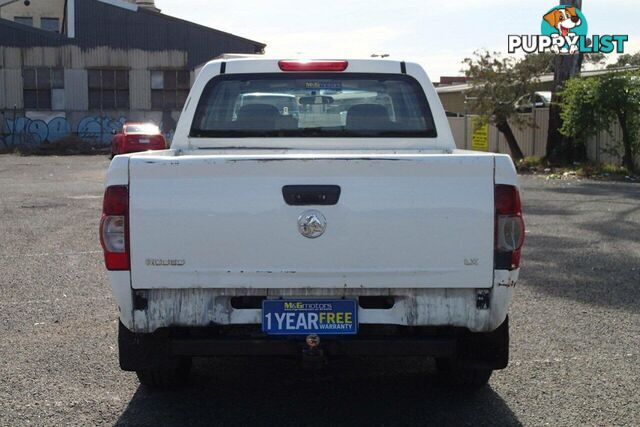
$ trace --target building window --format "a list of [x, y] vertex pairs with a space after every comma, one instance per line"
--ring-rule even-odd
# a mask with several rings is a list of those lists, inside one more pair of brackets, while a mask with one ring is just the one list
[[88, 71], [89, 101], [89, 108], [97, 110], [124, 110], [129, 109], [129, 74], [128, 70], [103, 69], [99, 70], [94, 69]]
[[60, 68], [29, 68], [23, 70], [23, 88], [24, 108], [29, 109], [52, 110], [64, 110], [64, 71]]
[[33, 24], [33, 18], [31, 17], [16, 17], [18, 16], [14, 17], [14, 22], [24, 25], [31, 26], [32, 28]]
[[151, 99], [152, 109], [159, 110], [173, 110], [182, 109], [188, 95], [190, 87], [190, 74], [188, 70], [155, 70], [151, 72]]
[[42, 17], [41, 20], [41, 29], [54, 32], [60, 32], [59, 19], [60, 18], [50, 18]]

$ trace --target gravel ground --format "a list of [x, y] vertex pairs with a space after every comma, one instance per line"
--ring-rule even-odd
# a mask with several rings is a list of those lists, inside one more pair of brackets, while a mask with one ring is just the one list
[[104, 272], [97, 234], [103, 179], [109, 161], [102, 157], [21, 157], [0, 155], [0, 352], [0, 425], [40, 425], [329, 424], [403, 425], [408, 424], [511, 425], [640, 425], [640, 185], [578, 181], [547, 181], [539, 177], [521, 177], [528, 231], [521, 276], [511, 313], [512, 349], [510, 368], [495, 373], [489, 387], [474, 395], [455, 394], [435, 385], [431, 361], [358, 359], [337, 361], [321, 374], [299, 371], [294, 362], [285, 360], [197, 360], [190, 386], [179, 391], [153, 392], [139, 386], [134, 374], [119, 371], [116, 344], [117, 313]]

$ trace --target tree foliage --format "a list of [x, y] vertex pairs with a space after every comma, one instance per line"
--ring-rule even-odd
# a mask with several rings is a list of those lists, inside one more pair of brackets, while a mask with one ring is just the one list
[[596, 68], [600, 69], [605, 65], [607, 58], [606, 54], [600, 53], [590, 53], [584, 54], [583, 63], [583, 69], [584, 65], [588, 64]]
[[568, 81], [562, 93], [562, 113], [563, 125], [560, 130], [563, 135], [572, 137], [583, 144], [590, 135], [605, 130], [611, 132], [612, 125], [617, 121], [622, 131], [623, 165], [630, 171], [636, 170], [635, 159], [640, 153], [640, 72], [626, 72], [624, 73], [610, 73], [599, 77], [575, 78]]
[[465, 73], [470, 79], [471, 89], [466, 93], [471, 111], [479, 115], [485, 120], [491, 122], [505, 136], [513, 158], [519, 160], [523, 158], [523, 154], [513, 133], [510, 122], [521, 126], [523, 121], [516, 108], [516, 101], [524, 95], [532, 93], [540, 75], [549, 71], [552, 64], [551, 57], [545, 54], [529, 55], [520, 60], [509, 57], [502, 57], [498, 52], [476, 51], [472, 58], [467, 58], [462, 62], [466, 65]]
[[630, 67], [640, 67], [640, 52], [637, 52], [633, 54], [623, 54], [619, 56], [614, 64], [609, 64], [606, 68]]

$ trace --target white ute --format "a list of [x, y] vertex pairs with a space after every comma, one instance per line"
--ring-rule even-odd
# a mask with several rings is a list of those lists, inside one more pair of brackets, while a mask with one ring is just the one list
[[100, 234], [111, 285], [120, 310], [119, 347], [121, 369], [136, 372], [143, 385], [171, 386], [187, 378], [193, 356], [298, 356], [310, 364], [337, 356], [431, 356], [446, 382], [476, 388], [486, 384], [493, 370], [508, 366], [508, 309], [517, 279], [524, 229], [515, 167], [507, 155], [457, 150], [443, 108], [424, 70], [415, 63], [386, 60], [317, 60], [225, 59], [209, 62], [199, 73], [180, 117], [170, 150], [115, 156], [108, 170]]

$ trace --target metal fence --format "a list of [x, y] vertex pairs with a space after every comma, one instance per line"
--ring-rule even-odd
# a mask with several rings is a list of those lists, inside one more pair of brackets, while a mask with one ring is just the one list
[[[0, 149], [10, 149], [20, 146], [38, 146], [46, 142], [50, 143], [63, 139], [77, 139], [97, 147], [109, 146], [113, 131], [120, 128], [124, 122], [124, 118], [112, 118], [100, 115], [84, 117], [73, 125], [64, 117], [56, 117], [47, 121], [26, 117], [22, 110], [0, 110]], [[522, 151], [526, 157], [545, 157], [548, 127], [549, 109], [541, 108], [522, 115], [526, 124], [519, 126], [513, 124], [512, 129]], [[610, 132], [604, 131], [590, 137], [587, 143], [587, 155], [590, 160], [600, 163], [620, 164], [622, 155], [621, 150], [622, 136], [620, 126], [614, 123]], [[457, 147], [463, 149], [472, 149], [471, 142], [474, 129], [473, 122], [474, 115], [463, 117], [449, 117], [449, 122]], [[511, 154], [505, 139], [495, 126], [489, 125], [488, 151], [493, 152]]]
[[[512, 125], [513, 132], [525, 157], [544, 157], [546, 152], [549, 114], [549, 108], [534, 109], [531, 113], [524, 113], [521, 118], [526, 121], [523, 126]], [[587, 142], [587, 155], [589, 160], [600, 163], [620, 164], [622, 156], [621, 149], [622, 138], [620, 126], [616, 123], [612, 125], [611, 131], [603, 131], [590, 137]], [[457, 147], [472, 150], [471, 143], [473, 131], [473, 115], [464, 117], [449, 117], [449, 121]], [[505, 138], [494, 126], [490, 125], [488, 151], [493, 152], [511, 154]]]

